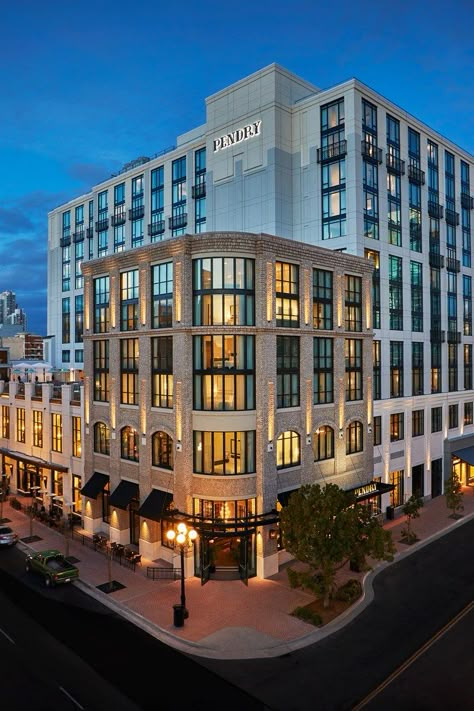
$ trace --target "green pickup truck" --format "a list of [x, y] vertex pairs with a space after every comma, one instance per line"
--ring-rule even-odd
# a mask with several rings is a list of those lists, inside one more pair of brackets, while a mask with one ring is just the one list
[[65, 557], [59, 550], [49, 549], [26, 555], [25, 568], [27, 572], [34, 572], [44, 577], [45, 586], [52, 587], [58, 584], [67, 583], [79, 578], [79, 569], [75, 566], [67, 561]]

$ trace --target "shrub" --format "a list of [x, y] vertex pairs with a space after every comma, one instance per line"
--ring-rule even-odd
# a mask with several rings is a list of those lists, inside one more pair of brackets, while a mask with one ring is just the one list
[[359, 580], [355, 579], [350, 579], [345, 583], [339, 587], [335, 595], [336, 599], [346, 602], [355, 602], [362, 594], [362, 586]]
[[316, 626], [322, 626], [322, 619], [319, 614], [308, 607], [297, 607], [292, 613], [292, 615], [305, 622], [307, 622]]
[[299, 573], [291, 568], [287, 568], [287, 574], [289, 582], [291, 588], [295, 588], [300, 587], [301, 583], [300, 582], [300, 577]]
[[16, 497], [12, 496], [9, 501], [10, 505], [13, 509], [20, 510], [22, 509], [22, 505], [18, 499]]

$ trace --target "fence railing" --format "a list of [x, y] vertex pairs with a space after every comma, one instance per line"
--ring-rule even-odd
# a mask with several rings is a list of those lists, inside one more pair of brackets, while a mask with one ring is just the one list
[[176, 580], [180, 578], [181, 574], [181, 570], [180, 568], [152, 566], [147, 566], [146, 575], [147, 573], [147, 578], [151, 578], [152, 580], [167, 579]]

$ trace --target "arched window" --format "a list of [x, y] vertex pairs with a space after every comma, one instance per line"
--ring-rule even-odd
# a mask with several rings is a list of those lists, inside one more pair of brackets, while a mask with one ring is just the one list
[[106, 455], [110, 455], [110, 429], [105, 423], [101, 422], [97, 422], [94, 426], [94, 452]]
[[320, 461], [332, 458], [334, 457], [334, 431], [332, 427], [324, 425], [317, 428], [314, 435], [313, 443], [314, 461]]
[[281, 469], [294, 466], [298, 466], [300, 463], [300, 437], [298, 433], [293, 431], [286, 431], [279, 435], [277, 442], [277, 469]]
[[363, 438], [362, 423], [358, 421], [350, 423], [346, 431], [346, 454], [351, 454], [363, 451]]
[[132, 461], [137, 462], [139, 461], [138, 440], [138, 432], [133, 428], [128, 426], [121, 429], [121, 458]]
[[153, 434], [152, 441], [152, 465], [168, 469], [173, 470], [173, 439], [166, 433], [162, 431], [158, 431]]

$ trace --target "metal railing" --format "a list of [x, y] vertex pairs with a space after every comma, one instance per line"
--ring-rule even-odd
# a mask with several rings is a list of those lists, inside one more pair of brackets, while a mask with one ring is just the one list
[[175, 580], [180, 579], [181, 574], [181, 570], [180, 568], [152, 566], [147, 566], [146, 575], [153, 580], [168, 579]]

